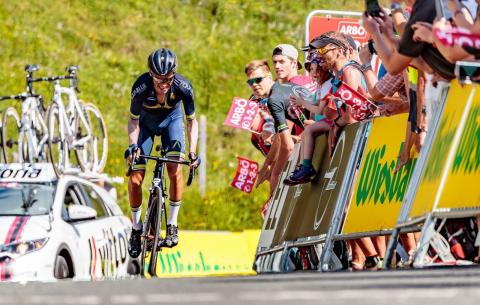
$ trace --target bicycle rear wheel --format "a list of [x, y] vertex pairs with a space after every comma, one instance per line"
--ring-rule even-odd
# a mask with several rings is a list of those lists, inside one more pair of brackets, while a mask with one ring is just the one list
[[78, 166], [84, 171], [92, 171], [94, 166], [94, 144], [93, 137], [91, 133], [90, 121], [87, 116], [86, 109], [86, 105], [82, 102], [78, 101], [82, 110], [82, 114], [78, 113], [75, 113], [75, 138], [74, 142], [75, 143], [74, 149], [75, 155], [78, 162]]
[[106, 125], [100, 112], [96, 106], [90, 103], [84, 105], [84, 114], [89, 125], [92, 139], [85, 147], [83, 151], [76, 150], [79, 163], [83, 167], [98, 173], [102, 172], [106, 164], [108, 152], [108, 139]]
[[16, 110], [12, 107], [8, 107], [5, 111], [2, 118], [2, 152], [5, 164], [6, 163], [23, 162], [23, 145], [23, 140], [20, 136], [20, 127], [21, 125], [19, 116]]
[[52, 163], [55, 172], [58, 177], [69, 167], [69, 146], [66, 137], [63, 122], [59, 108], [59, 106], [55, 101], [49, 106], [47, 118], [48, 130], [48, 146], [50, 162]]

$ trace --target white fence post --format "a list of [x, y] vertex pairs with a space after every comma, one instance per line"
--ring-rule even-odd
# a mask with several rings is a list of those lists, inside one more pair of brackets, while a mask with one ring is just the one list
[[205, 115], [201, 115], [199, 125], [199, 154], [202, 161], [199, 167], [198, 173], [199, 175], [199, 192], [202, 197], [204, 197], [206, 193], [206, 180], [207, 148], [206, 150], [207, 144], [207, 119]]

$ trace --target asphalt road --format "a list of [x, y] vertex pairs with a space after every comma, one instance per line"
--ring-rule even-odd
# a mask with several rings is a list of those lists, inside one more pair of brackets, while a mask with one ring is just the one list
[[85, 305], [108, 304], [226, 304], [230, 305], [243, 304], [253, 305], [258, 304], [326, 304], [330, 305], [343, 304], [367, 305], [384, 304], [459, 305], [480, 304], [480, 267], [469, 268], [361, 272], [272, 274], [246, 277], [221, 277], [170, 279], [128, 279], [112, 281], [82, 282], [65, 281], [56, 283], [0, 284], [0, 304], [74, 304]]

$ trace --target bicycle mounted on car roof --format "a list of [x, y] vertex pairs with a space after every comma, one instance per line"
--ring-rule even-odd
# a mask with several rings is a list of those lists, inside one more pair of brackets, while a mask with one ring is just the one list
[[28, 65], [24, 67], [27, 74], [26, 79], [27, 91], [17, 95], [7, 96], [1, 96], [0, 101], [5, 100], [18, 100], [22, 101], [22, 105], [21, 118], [18, 114], [17, 110], [11, 106], [7, 108], [3, 114], [2, 121], [2, 125], [1, 140], [3, 161], [6, 163], [20, 163], [27, 162], [31, 163], [47, 160], [47, 143], [48, 137], [47, 128], [44, 117], [46, 111], [43, 96], [35, 93], [33, 89], [33, 82], [37, 81], [33, 77], [33, 73], [39, 70], [39, 65]]
[[[54, 165], [55, 174], [60, 175], [71, 168], [69, 149], [74, 149], [80, 169], [84, 171], [101, 172], [106, 164], [108, 145], [106, 126], [100, 112], [96, 106], [90, 103], [86, 104], [77, 99], [76, 92], [80, 92], [78, 88], [77, 66], [67, 66], [68, 75], [60, 76], [33, 78], [33, 72], [38, 70], [38, 65], [30, 65], [26, 66], [27, 74], [27, 81], [28, 93], [24, 96], [40, 98], [43, 110], [43, 97], [33, 94], [33, 82], [54, 82], [54, 92], [52, 102], [47, 110], [47, 125], [43, 119], [43, 115], [38, 116], [38, 120], [43, 128], [42, 132], [38, 132], [42, 137], [40, 142], [43, 146], [47, 140], [50, 161]], [[19, 162], [24, 161], [23, 136], [22, 130], [31, 130], [30, 124], [17, 123], [18, 134], [23, 137], [15, 141], [16, 132], [11, 131], [2, 139], [4, 151], [17, 143], [20, 157]], [[5, 112], [4, 117], [19, 118], [12, 106]], [[69, 79], [69, 87], [61, 87], [60, 81]], [[66, 107], [63, 102], [62, 95], [67, 95], [69, 100]], [[37, 103], [22, 103], [33, 108]], [[18, 99], [23, 99], [22, 95], [12, 97]], [[2, 134], [6, 133], [7, 128], [2, 128]], [[33, 161], [29, 153], [29, 162]], [[34, 137], [27, 137], [30, 142]], [[11, 121], [4, 118], [4, 122]], [[17, 119], [16, 122], [21, 122]]]

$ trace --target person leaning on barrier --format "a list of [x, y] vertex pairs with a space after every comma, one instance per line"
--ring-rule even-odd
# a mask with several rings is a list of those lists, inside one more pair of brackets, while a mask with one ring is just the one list
[[256, 187], [266, 180], [270, 178], [270, 195], [272, 195], [278, 183], [279, 177], [293, 150], [294, 143], [289, 125], [291, 121], [296, 125], [301, 127], [302, 123], [298, 117], [293, 117], [288, 110], [289, 104], [288, 97], [294, 93], [293, 89], [302, 90], [301, 87], [287, 82], [299, 73], [296, 72], [301, 65], [298, 61], [298, 52], [293, 46], [286, 44], [280, 44], [272, 51], [272, 59], [277, 76], [280, 81], [274, 82], [269, 78], [267, 83], [265, 83], [265, 89], [268, 95], [268, 108], [274, 120], [276, 134], [269, 152], [266, 159], [259, 172]]
[[301, 149], [301, 153], [303, 157], [302, 161], [298, 167], [294, 170], [292, 174], [282, 182], [287, 185], [295, 185], [308, 182], [316, 175], [316, 171], [312, 164], [312, 159], [315, 146], [315, 140], [317, 136], [327, 133], [333, 122], [324, 117], [323, 112], [327, 103], [322, 99], [331, 92], [332, 84], [332, 75], [328, 70], [324, 70], [321, 66], [321, 60], [316, 51], [316, 45], [321, 42], [321, 37], [316, 37], [303, 50], [308, 51], [307, 59], [309, 60], [311, 67], [309, 72], [318, 85], [313, 102], [305, 100], [297, 96], [292, 95], [289, 99], [292, 104], [297, 107], [302, 107], [308, 110], [314, 114], [315, 122], [307, 126], [302, 134]]
[[[334, 82], [340, 81], [350, 86], [353, 90], [357, 91], [361, 94], [366, 94], [367, 88], [363, 80], [363, 75], [360, 69], [360, 64], [354, 60], [358, 57], [355, 49], [353, 54], [349, 54], [348, 42], [344, 40], [343, 34], [332, 32], [334, 33], [324, 34], [322, 38], [315, 46], [315, 50], [321, 59], [322, 69], [331, 71], [334, 76]], [[331, 155], [336, 144], [337, 138], [342, 128], [349, 124], [357, 122], [353, 117], [351, 106], [344, 104], [338, 107], [334, 102], [329, 102], [325, 108], [324, 113], [327, 118], [334, 122], [329, 132], [328, 140], [330, 155]]]
[[245, 74], [247, 78], [247, 83], [252, 91], [252, 95], [249, 100], [259, 102], [259, 115], [257, 116], [252, 124], [251, 130], [253, 131], [251, 138], [252, 145], [262, 153], [266, 157], [270, 149], [273, 137], [275, 133], [274, 125], [272, 116], [270, 114], [266, 105], [266, 97], [268, 93], [264, 91], [262, 85], [265, 78], [273, 78], [267, 60], [252, 60], [245, 66]]

